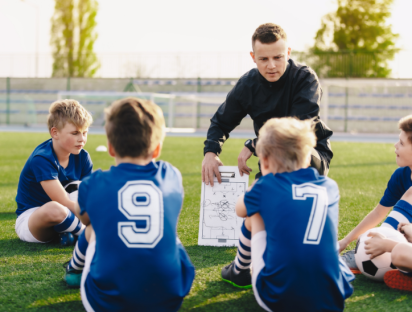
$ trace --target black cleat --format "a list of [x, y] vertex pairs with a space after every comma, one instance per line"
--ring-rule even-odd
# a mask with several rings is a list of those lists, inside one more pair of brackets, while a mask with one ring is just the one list
[[237, 275], [234, 271], [235, 266], [235, 262], [233, 260], [230, 264], [222, 268], [221, 273], [222, 279], [236, 287], [244, 289], [248, 289], [252, 288], [251, 281], [251, 277], [250, 270], [244, 270], [240, 271]]

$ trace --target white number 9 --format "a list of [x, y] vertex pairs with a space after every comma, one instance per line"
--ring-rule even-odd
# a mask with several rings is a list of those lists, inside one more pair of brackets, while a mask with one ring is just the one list
[[[135, 220], [128, 222], [118, 222], [118, 234], [127, 247], [132, 248], [154, 248], [163, 236], [163, 212], [163, 198], [161, 190], [151, 181], [129, 181], [118, 191], [118, 208], [128, 220]], [[146, 227], [136, 227], [136, 221], [143, 221]]]

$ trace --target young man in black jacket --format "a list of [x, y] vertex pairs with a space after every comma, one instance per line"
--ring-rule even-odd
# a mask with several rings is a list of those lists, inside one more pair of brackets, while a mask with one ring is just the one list
[[[330, 161], [333, 156], [329, 140], [333, 133], [319, 118], [319, 108], [322, 92], [318, 78], [314, 71], [306, 66], [295, 63], [290, 57], [291, 49], [287, 44], [287, 36], [283, 29], [277, 25], [269, 23], [258, 26], [252, 37], [253, 52], [250, 53], [257, 66], [242, 76], [234, 87], [228, 94], [226, 100], [219, 108], [211, 120], [211, 125], [208, 131], [204, 149], [204, 159], [202, 165], [202, 181], [213, 186], [213, 178], [215, 174], [220, 184], [221, 180], [218, 166], [223, 165], [219, 158], [224, 141], [229, 138], [229, 134], [241, 121], [248, 113], [254, 123], [254, 129], [257, 136], [261, 127], [268, 119], [292, 116], [302, 120], [314, 118], [317, 122], [315, 132], [317, 139], [317, 143], [311, 154], [311, 166], [317, 169], [320, 174], [327, 175], [329, 168]], [[222, 269], [222, 278], [236, 287], [251, 288], [250, 266], [251, 260], [251, 246], [250, 219], [246, 218], [240, 234], [238, 251], [234, 261]], [[238, 159], [238, 166], [241, 173], [249, 174], [251, 170], [245, 163], [255, 151], [257, 139], [245, 141], [245, 146], [240, 153]], [[262, 176], [260, 171], [255, 178]]]
[[[333, 133], [319, 118], [319, 108], [322, 92], [318, 78], [315, 72], [308, 67], [294, 62], [290, 57], [291, 48], [287, 46], [287, 35], [280, 26], [270, 23], [259, 25], [252, 37], [252, 44], [253, 50], [250, 54], [257, 66], [242, 76], [234, 87], [228, 94], [226, 100], [219, 108], [211, 120], [211, 125], [208, 131], [204, 149], [204, 159], [202, 165], [202, 181], [213, 186], [213, 180], [214, 174], [221, 183], [218, 167], [223, 165], [219, 158], [223, 144], [233, 129], [240, 124], [241, 120], [248, 114], [252, 118], [256, 135], [265, 122], [271, 118], [293, 116], [302, 120], [314, 118], [318, 121], [316, 128], [317, 144], [311, 155], [311, 166], [315, 168], [323, 175], [327, 175], [329, 168], [330, 161], [333, 156], [329, 141]], [[245, 141], [245, 146], [240, 153], [238, 159], [239, 172], [249, 174], [251, 170], [246, 163], [253, 153], [258, 139]], [[255, 177], [261, 177], [260, 171]]]

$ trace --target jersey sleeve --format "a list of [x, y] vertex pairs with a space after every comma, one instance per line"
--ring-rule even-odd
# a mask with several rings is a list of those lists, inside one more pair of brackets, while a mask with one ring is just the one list
[[403, 195], [405, 191], [402, 181], [402, 168], [398, 168], [392, 175], [389, 181], [388, 182], [387, 187], [385, 191], [383, 196], [380, 201], [380, 204], [385, 207], [392, 207], [400, 200]]
[[58, 171], [56, 167], [48, 160], [45, 158], [41, 156], [35, 156], [31, 161], [31, 162], [30, 166], [36, 180], [36, 182], [39, 182], [49, 180], [57, 180], [58, 178]]
[[250, 191], [246, 192], [245, 196], [244, 197], [244, 201], [246, 208], [247, 212], [247, 216], [251, 216], [260, 211], [260, 203], [261, 199], [262, 189], [263, 186], [260, 180], [264, 179], [260, 179], [259, 181], [257, 181]]
[[180, 189], [182, 196], [182, 200], [184, 197], [184, 190], [182, 177], [181, 173], [176, 167], [172, 166], [172, 167], [175, 172], [179, 183]]
[[78, 195], [78, 202], [80, 209], [80, 215], [83, 215], [85, 211], [86, 213], [88, 208], [87, 205], [87, 200], [88, 196], [87, 195], [89, 192], [89, 188], [92, 178], [92, 176], [88, 176], [90, 177], [86, 177], [79, 186]]
[[87, 154], [85, 158], [83, 163], [81, 176], [80, 180], [82, 180], [86, 177], [90, 175], [92, 172], [93, 164], [90, 156], [87, 152]]

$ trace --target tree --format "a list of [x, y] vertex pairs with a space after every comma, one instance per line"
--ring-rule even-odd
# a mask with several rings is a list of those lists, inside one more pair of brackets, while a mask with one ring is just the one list
[[93, 50], [97, 35], [95, 31], [96, 22], [95, 20], [98, 6], [96, 0], [55, 0], [55, 11], [52, 18], [51, 37], [51, 44], [53, 47], [53, 56], [54, 60], [52, 77], [93, 77], [100, 66], [96, 55]]
[[338, 8], [336, 12], [325, 15], [322, 19], [321, 27], [318, 31], [315, 38], [315, 44], [311, 51], [313, 55], [311, 65], [321, 76], [338, 77], [386, 77], [392, 72], [388, 65], [388, 61], [393, 59], [395, 53], [400, 50], [394, 46], [398, 35], [391, 32], [391, 25], [386, 25], [386, 19], [391, 16], [390, 7], [394, 0], [337, 0], [338, 4]]

